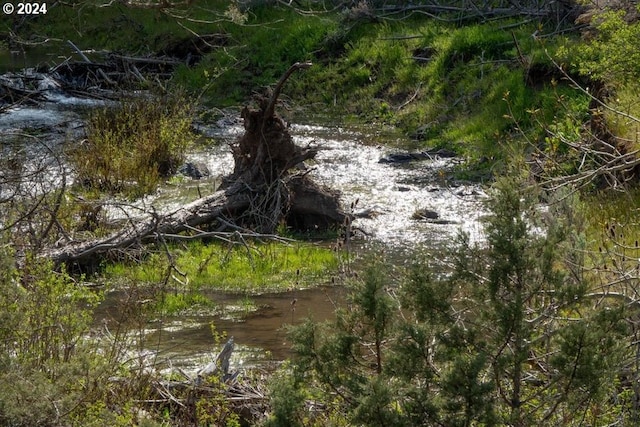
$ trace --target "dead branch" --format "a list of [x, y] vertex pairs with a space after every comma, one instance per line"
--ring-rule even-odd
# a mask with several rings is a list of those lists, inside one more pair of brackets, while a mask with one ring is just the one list
[[276, 85], [265, 109], [263, 117], [265, 121], [273, 116], [275, 112], [275, 107], [283, 86], [286, 81], [294, 72], [300, 69], [305, 69], [311, 67], [312, 63], [308, 62], [304, 63], [299, 63], [299, 62], [292, 65], [285, 73], [280, 79]]
[[581, 85], [562, 68], [548, 53], [548, 57], [566, 80], [578, 90], [589, 97], [593, 106], [591, 130], [585, 132], [580, 141], [572, 141], [560, 134], [547, 129], [547, 133], [573, 150], [580, 162], [575, 173], [561, 176], [547, 176], [544, 162], [549, 160], [541, 149], [536, 149], [536, 155], [530, 162], [538, 172], [535, 174], [540, 178], [542, 185], [551, 190], [569, 186], [578, 189], [590, 184], [598, 180], [603, 180], [607, 187], [618, 190], [624, 190], [626, 182], [639, 179], [640, 167], [640, 150], [627, 151], [623, 140], [612, 135], [608, 131], [604, 132], [594, 129], [603, 125], [598, 120], [604, 110], [635, 123], [640, 124], [640, 119], [632, 115], [614, 108], [603, 99], [599, 98]]

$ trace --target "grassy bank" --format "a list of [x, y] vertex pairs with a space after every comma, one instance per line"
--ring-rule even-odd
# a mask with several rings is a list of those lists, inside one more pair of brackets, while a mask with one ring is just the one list
[[[196, 94], [204, 93], [207, 104], [213, 107], [243, 104], [254, 90], [273, 84], [290, 65], [297, 61], [313, 61], [317, 66], [292, 78], [285, 91], [296, 106], [304, 106], [308, 112], [333, 111], [337, 119], [394, 124], [414, 138], [416, 146], [445, 146], [454, 148], [476, 161], [503, 157], [510, 149], [495, 142], [513, 145], [525, 136], [534, 142], [543, 138], [544, 130], [540, 125], [550, 126], [565, 116], [583, 118], [588, 104], [583, 95], [560, 80], [550, 59], [561, 46], [567, 52], [578, 36], [531, 37], [546, 32], [537, 23], [519, 25], [517, 21], [502, 20], [497, 23], [448, 24], [420, 17], [407, 17], [395, 20], [377, 20], [356, 7], [335, 12], [300, 13], [292, 8], [264, 5], [241, 8], [234, 3], [206, 1], [181, 9], [160, 10], [121, 6], [101, 7], [90, 2], [75, 6], [63, 5], [52, 7], [48, 15], [32, 21], [21, 29], [59, 40], [71, 39], [83, 49], [107, 49], [136, 54], [179, 54], [181, 45], [199, 35], [219, 35], [214, 45], [207, 47], [201, 61], [192, 67], [183, 66], [175, 74], [172, 81]], [[64, 51], [69, 49], [61, 42], [56, 49]]]
[[[285, 86], [286, 114], [303, 111], [305, 115], [330, 112], [332, 120], [393, 125], [410, 137], [410, 148], [443, 147], [454, 149], [469, 160], [467, 168], [481, 173], [467, 175], [485, 177], [501, 171], [515, 158], [529, 157], [536, 152], [544, 157], [545, 172], [552, 174], [574, 173], [581, 161], [566, 145], [587, 138], [593, 107], [590, 94], [575, 87], [608, 93], [611, 104], [624, 113], [638, 116], [637, 71], [632, 40], [640, 31], [637, 24], [629, 24], [618, 14], [610, 14], [593, 21], [599, 35], [586, 41], [582, 30], [568, 18], [560, 25], [548, 17], [537, 20], [508, 19], [464, 21], [428, 18], [424, 15], [398, 14], [392, 18], [379, 16], [372, 3], [336, 7], [332, 11], [296, 8], [259, 2], [246, 3], [206, 1], [172, 7], [126, 6], [118, 3], [108, 6], [94, 0], [52, 6], [48, 14], [25, 22], [18, 29], [23, 38], [35, 41], [48, 38], [52, 49], [67, 55], [72, 52], [65, 40], [71, 40], [83, 49], [110, 50], [137, 55], [164, 55], [199, 61], [178, 67], [166, 88], [183, 87], [212, 109], [247, 103], [253, 92], [274, 84], [291, 63], [311, 60], [316, 66], [292, 77]], [[615, 113], [604, 112], [604, 127], [624, 139], [632, 149], [638, 138], [638, 125]]]
[[281, 244], [277, 243], [249, 244], [239, 243], [230, 245], [226, 244], [194, 242], [187, 245], [177, 245], [170, 247], [171, 258], [164, 252], [154, 253], [141, 262], [109, 264], [105, 269], [105, 276], [108, 281], [118, 281], [161, 284], [167, 281], [167, 272], [179, 280], [170, 280], [170, 284], [186, 290], [221, 290], [246, 294], [290, 290], [296, 288], [305, 288], [331, 282], [331, 276], [337, 272], [340, 260], [337, 254], [329, 248], [305, 243]]

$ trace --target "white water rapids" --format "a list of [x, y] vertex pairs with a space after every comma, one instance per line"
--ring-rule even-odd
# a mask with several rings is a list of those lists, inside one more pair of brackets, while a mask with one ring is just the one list
[[[320, 147], [317, 157], [306, 166], [312, 169], [310, 176], [319, 182], [341, 192], [343, 204], [347, 210], [357, 202], [353, 209], [354, 213], [368, 211], [372, 213], [371, 218], [357, 218], [352, 225], [362, 231], [366, 237], [398, 249], [411, 249], [422, 244], [431, 245], [444, 243], [460, 231], [468, 233], [473, 241], [481, 237], [480, 219], [483, 213], [481, 200], [486, 196], [478, 184], [451, 181], [446, 178], [447, 173], [459, 160], [434, 156], [429, 160], [417, 160], [405, 163], [380, 163], [380, 159], [394, 151], [378, 145], [374, 133], [369, 134], [337, 125], [292, 125], [290, 130], [298, 145]], [[222, 176], [233, 171], [233, 160], [227, 143], [243, 132], [238, 124], [224, 128], [203, 126], [200, 130], [224, 143], [191, 154], [189, 160], [206, 164], [213, 175], [199, 185], [208, 189], [207, 182], [219, 183]], [[433, 221], [411, 219], [419, 208], [437, 213], [438, 219]], [[163, 195], [162, 200], [171, 199]]]

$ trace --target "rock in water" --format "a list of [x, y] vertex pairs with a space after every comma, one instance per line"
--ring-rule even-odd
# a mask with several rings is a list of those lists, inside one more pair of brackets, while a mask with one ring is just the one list
[[434, 220], [439, 218], [439, 214], [435, 211], [426, 208], [422, 208], [415, 211], [412, 216], [412, 219], [417, 220]]
[[201, 179], [201, 178], [210, 176], [210, 171], [207, 165], [201, 162], [188, 162], [179, 168], [178, 172], [183, 175], [191, 178], [197, 180]]

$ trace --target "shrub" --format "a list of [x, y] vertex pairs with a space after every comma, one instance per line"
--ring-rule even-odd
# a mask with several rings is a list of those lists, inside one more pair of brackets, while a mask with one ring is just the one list
[[640, 22], [627, 23], [625, 19], [625, 11], [607, 11], [596, 15], [593, 22], [597, 31], [594, 37], [586, 43], [578, 46], [573, 52], [565, 51], [564, 54], [571, 59], [580, 72], [595, 79], [600, 79], [619, 83], [635, 81], [640, 77], [640, 53], [637, 48], [637, 41], [640, 36]]
[[19, 273], [11, 264], [12, 256], [7, 250], [0, 252], [0, 261], [3, 265], [0, 274], [0, 381], [3, 385], [0, 392], [0, 424], [14, 426], [61, 425], [66, 417], [81, 411], [87, 398], [98, 391], [97, 381], [104, 366], [98, 349], [83, 339], [91, 324], [92, 307], [98, 302], [99, 297], [87, 289], [76, 285], [67, 274], [52, 272], [50, 264], [28, 258]]
[[83, 186], [113, 193], [122, 193], [131, 197], [137, 197], [154, 191], [161, 177], [166, 177], [174, 173], [184, 159], [186, 148], [195, 140], [191, 129], [193, 106], [183, 95], [179, 94], [160, 99], [131, 98], [125, 99], [116, 107], [97, 110], [90, 115], [87, 127], [87, 139], [71, 152], [71, 158], [76, 170], [79, 183]]

